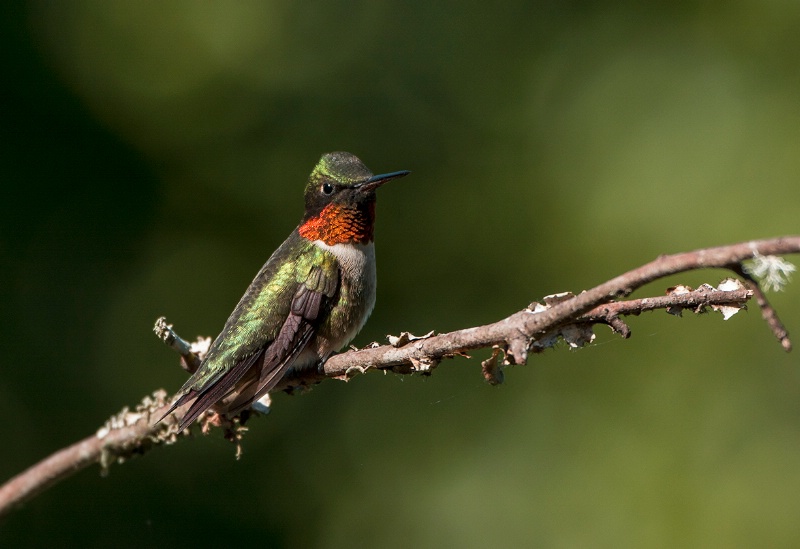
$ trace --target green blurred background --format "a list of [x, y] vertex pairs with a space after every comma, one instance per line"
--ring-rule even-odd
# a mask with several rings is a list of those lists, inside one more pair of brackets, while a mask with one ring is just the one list
[[[548, 293], [588, 288], [660, 254], [798, 231], [800, 192], [800, 3], [783, 1], [635, 2], [116, 2], [4, 2], [1, 17], [0, 202], [0, 401], [3, 479], [94, 431], [109, 416], [161, 386], [174, 392], [185, 378], [174, 357], [150, 332], [155, 318], [165, 314], [183, 336], [215, 335], [257, 270], [300, 219], [304, 180], [322, 152], [351, 150], [375, 172], [411, 169], [414, 175], [381, 190], [378, 212], [379, 305], [355, 344], [362, 345], [391, 333], [445, 331], [496, 321]], [[368, 375], [347, 384], [328, 381], [302, 397], [277, 396], [272, 415], [252, 421], [241, 461], [219, 434], [191, 439], [114, 468], [106, 479], [93, 466], [35, 499], [0, 523], [0, 545], [109, 547], [223, 546], [420, 547], [800, 547], [800, 372], [796, 355], [784, 354], [753, 309], [724, 323], [719, 315], [673, 317], [657, 312], [630, 320], [635, 337], [625, 343], [601, 329], [596, 344], [578, 351], [557, 348], [507, 371], [506, 384], [496, 388], [482, 382], [479, 359], [447, 361], [431, 378]], [[800, 289], [772, 296], [790, 330], [800, 331]], [[703, 272], [660, 282], [647, 290], [658, 295], [673, 282], [716, 284], [725, 273]]]

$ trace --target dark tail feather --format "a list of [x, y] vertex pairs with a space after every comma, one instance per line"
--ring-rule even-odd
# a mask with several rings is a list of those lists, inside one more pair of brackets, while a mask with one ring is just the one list
[[194, 390], [190, 390], [189, 392], [183, 395], [171, 405], [169, 409], [159, 417], [155, 424], [159, 423], [176, 409], [181, 406], [185, 404], [194, 398], [200, 393]]
[[219, 399], [214, 399], [212, 394], [210, 396], [208, 392], [197, 397], [181, 420], [178, 433], [182, 431], [196, 419], [201, 414], [214, 404]]
[[180, 433], [201, 414], [232, 391], [237, 383], [254, 363], [263, 355], [262, 351], [244, 359], [203, 390], [199, 391], [191, 389], [175, 401], [169, 409], [158, 419], [157, 424], [176, 409], [188, 403], [193, 402], [181, 420], [179, 426]]
[[[272, 367], [266, 372], [262, 372], [261, 378], [253, 380], [253, 386], [251, 390], [240, 395], [230, 404], [228, 412], [234, 415], [249, 407], [273, 388], [278, 383], [291, 365], [286, 363], [282, 363]], [[266, 380], [264, 379], [266, 373]]]
[[199, 393], [187, 412], [181, 420], [179, 427], [179, 432], [183, 430], [201, 414], [217, 402], [233, 391], [237, 383], [245, 374], [262, 356], [264, 351], [262, 351], [250, 356], [238, 363], [206, 389]]

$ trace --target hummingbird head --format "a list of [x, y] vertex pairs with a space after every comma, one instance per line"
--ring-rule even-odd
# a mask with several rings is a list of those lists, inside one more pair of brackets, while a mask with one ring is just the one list
[[309, 240], [320, 240], [329, 245], [352, 242], [365, 243], [372, 242], [375, 216], [376, 189], [389, 180], [409, 175], [409, 171], [400, 171], [375, 176], [356, 156], [346, 152], [325, 153], [312, 172], [305, 190], [305, 214], [299, 228], [300, 235]]

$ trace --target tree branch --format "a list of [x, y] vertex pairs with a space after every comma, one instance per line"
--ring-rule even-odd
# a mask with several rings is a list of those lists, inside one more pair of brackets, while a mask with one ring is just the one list
[[[405, 333], [382, 346], [375, 344], [364, 349], [348, 351], [331, 357], [319, 369], [297, 373], [283, 380], [277, 389], [290, 391], [317, 383], [327, 378], [347, 379], [372, 369], [392, 371], [399, 374], [418, 373], [428, 374], [443, 360], [482, 348], [493, 348], [493, 356], [482, 363], [484, 377], [491, 383], [502, 382], [502, 365], [526, 363], [528, 354], [552, 346], [561, 338], [574, 347], [593, 341], [592, 327], [596, 324], [606, 324], [627, 339], [630, 330], [620, 317], [660, 308], [677, 315], [686, 308], [699, 313], [709, 307], [722, 311], [726, 318], [741, 308], [754, 295], [768, 326], [787, 352], [791, 347], [788, 334], [755, 278], [762, 278], [768, 286], [781, 286], [794, 267], [773, 256], [800, 253], [800, 236], [753, 241], [663, 256], [578, 295], [561, 294], [544, 298], [544, 304], [536, 303], [495, 323], [442, 334], [417, 337]], [[104, 471], [112, 464], [144, 453], [153, 446], [173, 443], [190, 432], [178, 434], [176, 426], [185, 410], [180, 409], [157, 425], [152, 422], [163, 413], [170, 402], [165, 391], [160, 390], [147, 397], [132, 411], [126, 408], [106, 422], [97, 433], [56, 453], [11, 479], [0, 488], [0, 516], [63, 479], [93, 463], [99, 463]], [[681, 286], [669, 290], [666, 296], [620, 301], [636, 289], [665, 276], [705, 268], [727, 268], [745, 279], [744, 285], [725, 281], [716, 289], [706, 285], [696, 290]], [[189, 343], [181, 339], [162, 318], [156, 323], [155, 332], [181, 355], [181, 365], [188, 371], [195, 371], [210, 342], [208, 338]], [[198, 418], [205, 433], [212, 426], [222, 426], [226, 438], [239, 443], [249, 412], [235, 418], [220, 417], [212, 412]], [[742, 265], [747, 259], [758, 263], [751, 270]]]

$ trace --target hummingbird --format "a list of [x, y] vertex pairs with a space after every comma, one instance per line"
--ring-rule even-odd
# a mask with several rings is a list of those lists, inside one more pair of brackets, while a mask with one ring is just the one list
[[334, 152], [323, 155], [311, 173], [304, 191], [305, 212], [300, 223], [274, 252], [257, 274], [211, 346], [198, 369], [179, 390], [172, 405], [159, 421], [179, 407], [191, 404], [179, 424], [180, 432], [211, 406], [220, 413], [234, 415], [254, 404], [277, 385], [287, 372], [316, 366], [349, 343], [362, 328], [374, 307], [376, 299], [376, 265], [373, 235], [375, 219], [376, 190], [386, 182], [408, 175], [409, 170], [373, 175], [360, 159], [348, 152]]

